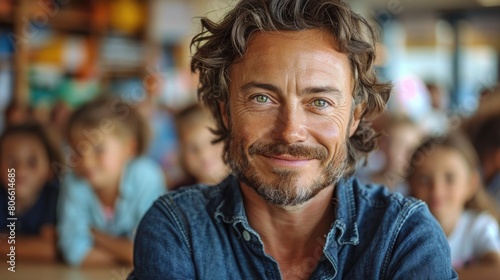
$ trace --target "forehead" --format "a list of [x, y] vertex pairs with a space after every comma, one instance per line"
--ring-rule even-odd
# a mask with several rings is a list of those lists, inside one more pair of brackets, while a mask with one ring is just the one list
[[29, 134], [21, 133], [17, 133], [5, 137], [1, 144], [0, 149], [1, 149], [0, 154], [4, 155], [7, 154], [13, 155], [14, 154], [39, 153], [43, 153], [45, 149], [44, 145], [41, 140], [34, 136]]
[[261, 76], [265, 78], [276, 78], [280, 77], [284, 78], [299, 77], [302, 79], [315, 81], [317, 79], [334, 78], [338, 80], [347, 79], [351, 78], [350, 64], [347, 54], [340, 52], [335, 39], [331, 33], [326, 30], [312, 29], [313, 30], [293, 31], [265, 32], [259, 32], [253, 35], [248, 43], [247, 50], [241, 61], [233, 65], [232, 78], [241, 78], [236, 76], [242, 75], [244, 80], [249, 74], [253, 78]]
[[468, 169], [468, 165], [466, 160], [460, 152], [454, 149], [439, 146], [434, 149], [430, 151], [428, 155], [425, 159], [422, 169], [427, 169], [433, 172], [438, 172], [444, 170], [450, 170], [454, 171], [459, 172], [458, 170]]

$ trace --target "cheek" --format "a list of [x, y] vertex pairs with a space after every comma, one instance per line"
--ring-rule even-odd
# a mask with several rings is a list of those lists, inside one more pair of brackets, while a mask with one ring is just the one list
[[239, 141], [243, 141], [247, 144], [251, 144], [260, 138], [264, 138], [266, 135], [270, 135], [277, 122], [278, 114], [277, 110], [270, 110], [258, 112], [253, 112], [246, 108], [243, 100], [236, 100], [231, 102], [231, 108], [235, 108], [231, 112], [231, 138], [235, 138]]
[[214, 146], [213, 147], [212, 152], [213, 150], [213, 156], [221, 161], [222, 161], [222, 159], [224, 151], [224, 147], [222, 143], [219, 143]]
[[425, 186], [419, 185], [418, 183], [412, 182], [410, 179], [409, 184], [409, 189], [410, 195], [418, 199], [419, 199], [426, 201], [429, 195], [428, 187], [427, 189]]
[[100, 156], [100, 161], [103, 168], [104, 169], [111, 172], [117, 172], [121, 171], [122, 165], [123, 167], [125, 163], [122, 155], [123, 154], [118, 151], [112, 150], [106, 152]]
[[186, 153], [185, 151], [185, 163], [189, 170], [194, 169], [195, 169], [198, 164], [196, 163], [200, 162], [200, 158], [196, 153], [187, 151]]
[[470, 196], [467, 186], [452, 186], [450, 187], [449, 196], [450, 198], [457, 203], [464, 204], [469, 200]]
[[241, 120], [235, 128], [234, 124], [231, 137], [235, 139], [243, 144], [243, 146], [247, 146], [259, 140], [259, 139], [263, 139], [265, 135], [269, 134], [268, 131], [272, 131], [272, 127], [270, 124], [268, 129], [262, 127], [261, 123], [258, 118], [256, 121]]
[[339, 118], [329, 118], [325, 120], [316, 121], [309, 123], [309, 132], [322, 146], [326, 147], [328, 151], [334, 155], [338, 153], [342, 149], [344, 149], [347, 144], [345, 141], [346, 139], [346, 134], [342, 130]]
[[426, 188], [422, 187], [416, 187], [415, 190], [412, 191], [412, 195], [416, 198], [426, 201], [429, 199], [429, 193]]
[[50, 167], [48, 162], [46, 165], [43, 165], [39, 166], [33, 170], [33, 174], [36, 174], [33, 179], [34, 180], [37, 182], [47, 182], [50, 176]]

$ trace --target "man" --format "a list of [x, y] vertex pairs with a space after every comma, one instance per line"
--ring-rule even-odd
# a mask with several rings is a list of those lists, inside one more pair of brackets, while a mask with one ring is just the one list
[[219, 24], [202, 18], [204, 30], [192, 40], [196, 50], [192, 62], [192, 70], [200, 74], [199, 95], [218, 120], [217, 137], [225, 143], [225, 158], [234, 173], [216, 187], [198, 185], [168, 194], [157, 201], [144, 218], [137, 231], [134, 253], [134, 270], [129, 279], [430, 279], [452, 279], [456, 277], [451, 267], [449, 249], [444, 234], [423, 203], [394, 194], [381, 187], [363, 186], [351, 178], [357, 162], [375, 147], [374, 134], [366, 120], [382, 111], [390, 93], [390, 85], [378, 82], [373, 68], [374, 52], [374, 35], [367, 22], [340, 0], [241, 0]]

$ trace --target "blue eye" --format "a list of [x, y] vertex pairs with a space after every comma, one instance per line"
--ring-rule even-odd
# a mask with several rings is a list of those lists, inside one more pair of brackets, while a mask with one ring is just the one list
[[327, 107], [328, 105], [328, 104], [325, 100], [319, 99], [318, 100], [314, 100], [312, 104], [316, 107], [321, 108]]
[[267, 96], [261, 95], [259, 95], [253, 98], [259, 103], [265, 103], [269, 101], [269, 98]]

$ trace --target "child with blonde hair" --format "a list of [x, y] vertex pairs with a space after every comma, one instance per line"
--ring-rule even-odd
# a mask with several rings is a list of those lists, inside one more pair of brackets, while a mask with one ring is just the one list
[[59, 235], [59, 244], [64, 258], [70, 265], [106, 265], [119, 263], [132, 264], [133, 240], [134, 231], [142, 217], [152, 204], [165, 190], [165, 183], [161, 169], [151, 160], [142, 156], [147, 146], [147, 126], [137, 112], [129, 105], [117, 99], [102, 98], [84, 105], [75, 111], [68, 121], [67, 138], [73, 152], [73, 172], [69, 173], [64, 180], [60, 198], [58, 231]]
[[494, 207], [482, 187], [478, 166], [478, 159], [472, 146], [462, 134], [454, 133], [442, 138], [432, 138], [424, 142], [413, 155], [410, 162], [410, 174], [408, 178], [410, 189], [410, 195], [423, 200], [428, 204], [430, 210], [442, 227], [447, 237], [451, 250], [452, 264], [459, 275], [460, 279], [497, 279], [500, 274], [500, 241], [499, 228]]

